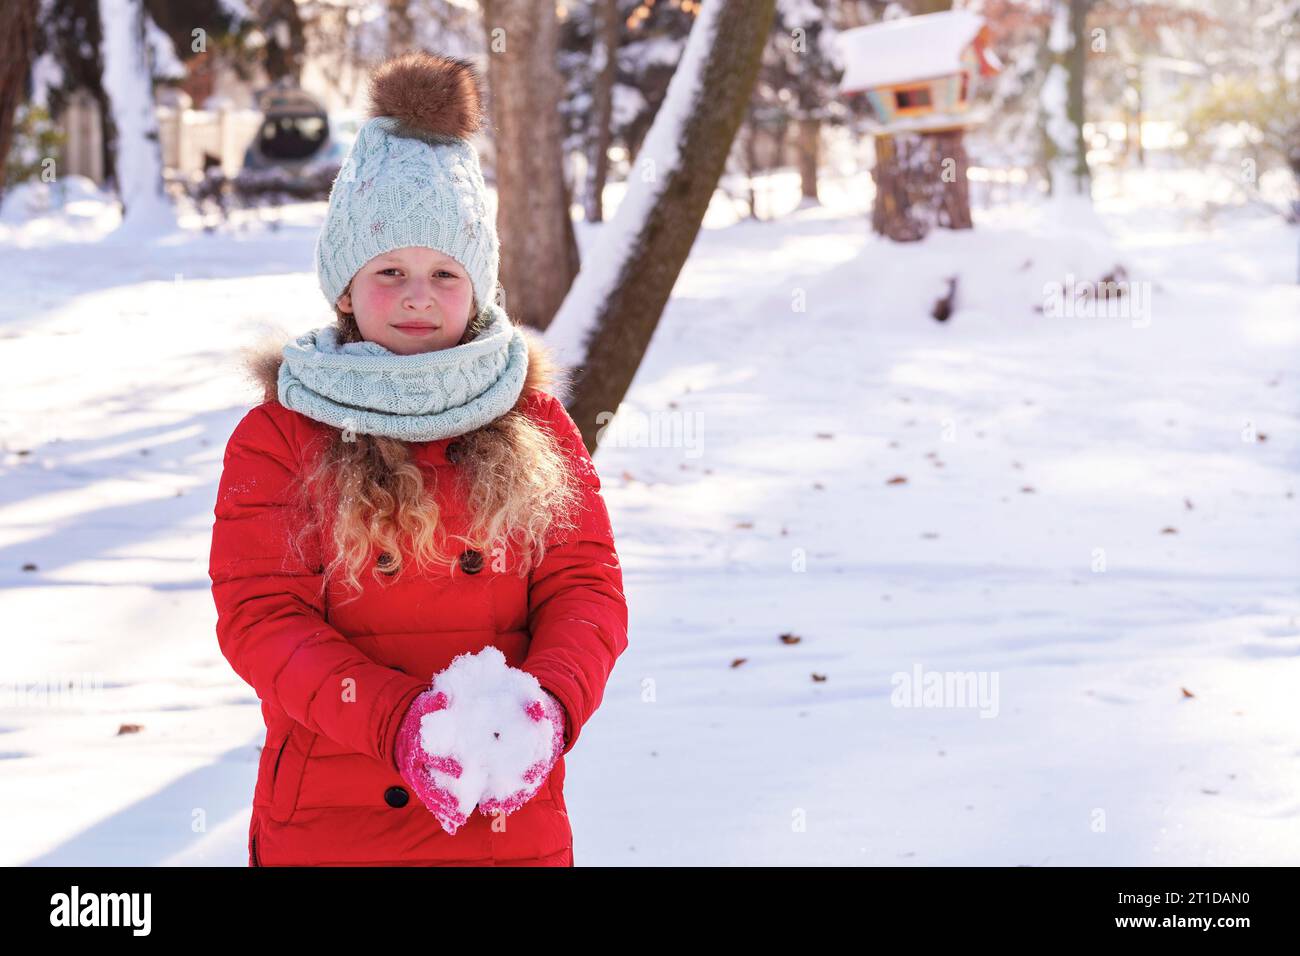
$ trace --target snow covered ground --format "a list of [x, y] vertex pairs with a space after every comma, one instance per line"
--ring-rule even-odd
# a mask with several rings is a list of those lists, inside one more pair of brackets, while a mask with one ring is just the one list
[[[566, 770], [577, 864], [1047, 865], [1300, 863], [1300, 517], [1297, 513], [1300, 310], [1295, 230], [1251, 212], [1203, 216], [1204, 182], [1195, 175], [1154, 174], [1098, 184], [1100, 225], [1019, 206], [980, 212], [977, 230], [898, 247], [867, 235], [862, 181], [827, 182], [825, 207], [794, 210], [771, 222], [736, 222], [724, 201], [711, 213], [626, 402], [597, 456], [623, 560], [631, 615], [630, 645]], [[36, 221], [0, 221], [0, 252], [9, 291], [0, 305], [1, 632], [0, 864], [243, 865], [261, 722], [257, 699], [219, 654], [205, 565], [224, 440], [255, 397], [233, 354], [271, 326], [297, 333], [327, 320], [309, 258], [323, 204], [291, 208], [279, 231], [170, 235], [153, 243], [100, 240], [112, 217], [64, 208]], [[1115, 315], [1061, 310], [1047, 283], [1098, 279], [1120, 262], [1133, 286]], [[98, 687], [41, 702], [23, 694], [27, 682], [87, 675]], [[955, 314], [940, 324], [929, 314], [950, 275], [959, 275]], [[973, 696], [925, 689], [969, 674]], [[773, 176], [768, 197], [794, 181]]]

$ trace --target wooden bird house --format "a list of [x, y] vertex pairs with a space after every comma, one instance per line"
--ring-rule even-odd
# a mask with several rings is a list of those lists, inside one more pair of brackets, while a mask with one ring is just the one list
[[844, 96], [864, 95], [869, 101], [874, 119], [868, 126], [876, 138], [876, 198], [873, 210], [873, 229], [900, 242], [922, 238], [932, 224], [950, 228], [971, 227], [963, 131], [984, 117], [970, 106], [979, 80], [997, 72], [1002, 66], [988, 44], [988, 29], [981, 16], [964, 9], [903, 18], [844, 31], [837, 38], [844, 70], [838, 90]]

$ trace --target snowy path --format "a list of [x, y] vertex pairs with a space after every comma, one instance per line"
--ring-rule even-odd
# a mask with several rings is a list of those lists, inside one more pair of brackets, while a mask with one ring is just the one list
[[[606, 442], [597, 456], [619, 539], [632, 615], [631, 644], [567, 769], [577, 864], [1203, 864], [1300, 862], [1299, 589], [1296, 504], [1299, 293], [1294, 283], [1294, 237], [1272, 223], [1245, 220], [1203, 235], [1153, 199], [1148, 207], [1103, 202], [1133, 280], [1151, 284], [1149, 320], [1046, 317], [1035, 312], [1046, 277], [1098, 275], [1108, 253], [1014, 211], [903, 249], [870, 240], [855, 209], [808, 210], [781, 221], [704, 232], [619, 419], [672, 410], [690, 426], [673, 448]], [[84, 706], [7, 708], [0, 724], [6, 783], [3, 863], [242, 863], [261, 721], [254, 695], [230, 670], [215, 645], [205, 559], [221, 447], [249, 397], [221, 356], [270, 317], [292, 330], [320, 318], [311, 274], [278, 275], [274, 262], [309, 262], [311, 219], [271, 239], [208, 239], [148, 256], [149, 269], [80, 270], [93, 250], [8, 251], [19, 286], [0, 312], [0, 353], [12, 390], [4, 402], [5, 478], [0, 500], [7, 672], [26, 677], [95, 670], [105, 688]], [[980, 674], [993, 697], [970, 706], [893, 707], [891, 677], [915, 670]], [[961, 310], [945, 325], [927, 317], [944, 275], [961, 270]], [[117, 311], [141, 346], [128, 358], [115, 348]], [[119, 723], [143, 723], [144, 732], [114, 737]], [[81, 372], [56, 374], [56, 353]], [[1267, 440], [1242, 441], [1248, 422]]]

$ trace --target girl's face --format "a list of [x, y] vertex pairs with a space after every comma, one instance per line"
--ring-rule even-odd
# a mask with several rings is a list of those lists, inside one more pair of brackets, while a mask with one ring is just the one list
[[349, 291], [339, 297], [338, 306], [345, 312], [352, 313], [363, 339], [379, 344], [397, 354], [410, 355], [448, 348], [458, 344], [470, 319], [473, 290], [467, 271], [454, 259], [431, 248], [412, 246], [397, 249], [373, 258], [352, 279]]

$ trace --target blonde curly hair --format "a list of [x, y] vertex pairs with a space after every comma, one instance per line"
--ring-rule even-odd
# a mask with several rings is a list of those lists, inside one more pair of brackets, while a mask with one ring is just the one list
[[[304, 537], [320, 533], [331, 510], [333, 517], [329, 546], [332, 557], [323, 565], [325, 583], [337, 577], [353, 593], [346, 604], [362, 594], [361, 574], [369, 563], [371, 578], [380, 585], [397, 579], [408, 566], [408, 555], [419, 571], [432, 571], [444, 564], [451, 573], [463, 549], [477, 549], [486, 559], [499, 561], [512, 541], [519, 557], [511, 571], [525, 577], [545, 556], [548, 541], [576, 527], [582, 491], [571, 464], [550, 431], [523, 412], [527, 388], [514, 408], [489, 424], [458, 437], [462, 466], [451, 478], [462, 482], [471, 522], [465, 535], [452, 536], [460, 544], [448, 549], [435, 487], [426, 490], [426, 475], [412, 457], [413, 445], [399, 439], [334, 430], [316, 463], [299, 481], [306, 512], [312, 516], [296, 538], [300, 554]], [[354, 316], [335, 305], [336, 323], [341, 343], [364, 340]], [[479, 335], [489, 322], [475, 300], [461, 345]], [[381, 551], [379, 562], [370, 560], [376, 547]], [[436, 480], [440, 473], [428, 472]]]

